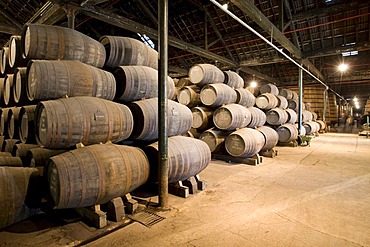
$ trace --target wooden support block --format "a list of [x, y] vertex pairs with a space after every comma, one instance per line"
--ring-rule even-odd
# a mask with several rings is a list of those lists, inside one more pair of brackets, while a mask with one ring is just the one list
[[198, 189], [197, 188], [198, 186], [196, 180], [194, 176], [191, 177], [187, 179], [182, 182], [184, 186], [188, 187], [189, 188], [189, 192], [190, 194], [194, 194], [196, 193]]
[[125, 217], [125, 213], [124, 206], [122, 199], [123, 198], [118, 197], [113, 199], [112, 200], [105, 204], [102, 204], [101, 207], [104, 212], [106, 212], [108, 220], [115, 221], [113, 222], [118, 222], [122, 221]]
[[258, 154], [250, 158], [234, 157], [229, 155], [219, 154], [212, 154], [212, 158], [225, 161], [230, 163], [231, 162], [236, 163], [240, 163], [245, 164], [252, 165], [256, 166], [262, 163], [262, 156], [261, 158]]
[[262, 151], [259, 153], [261, 156], [273, 158], [276, 156], [277, 156], [277, 150], [271, 149], [272, 150], [268, 150]]
[[194, 176], [197, 183], [197, 186], [198, 190], [205, 190], [205, 188], [206, 182], [202, 180], [200, 180], [200, 178], [199, 174], [198, 174]]
[[97, 228], [99, 228], [99, 229], [104, 227], [107, 226], [107, 218], [106, 213], [101, 211], [100, 209], [100, 205], [96, 205], [91, 207], [85, 208], [77, 208], [76, 211], [80, 214], [86, 219], [93, 225]]
[[169, 188], [169, 193], [176, 195], [180, 197], [187, 198], [189, 195], [189, 188], [183, 185], [184, 184], [180, 181], [178, 182], [169, 184], [168, 190]]
[[283, 142], [278, 142], [278, 146], [291, 147], [298, 147], [298, 142], [295, 140], [292, 141], [287, 143]]
[[138, 206], [138, 201], [133, 199], [131, 195], [129, 193], [122, 197], [125, 207], [125, 212], [129, 214], [132, 214], [137, 210]]

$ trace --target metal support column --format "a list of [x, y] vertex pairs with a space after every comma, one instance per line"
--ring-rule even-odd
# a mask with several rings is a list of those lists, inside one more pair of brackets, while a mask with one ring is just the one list
[[168, 143], [167, 108], [168, 101], [167, 100], [167, 89], [166, 85], [168, 70], [168, 0], [160, 0], [158, 5], [159, 33], [159, 68], [158, 72], [159, 84], [158, 107], [159, 111], [159, 127], [158, 131], [159, 135], [159, 180], [159, 206], [163, 209], [169, 208], [168, 201]]
[[303, 108], [303, 71], [301, 67], [300, 69], [299, 67], [298, 89], [299, 87], [299, 96], [298, 101], [299, 99], [298, 120], [298, 127], [299, 135], [303, 134], [302, 133], [302, 129], [303, 127], [302, 122], [303, 114], [302, 116]]
[[326, 119], [327, 108], [328, 92], [328, 87], [326, 87], [326, 88], [323, 92], [324, 103], [323, 112], [323, 120], [325, 123]]
[[66, 10], [67, 14], [68, 24], [68, 28], [75, 29], [75, 20], [76, 10], [69, 8]]

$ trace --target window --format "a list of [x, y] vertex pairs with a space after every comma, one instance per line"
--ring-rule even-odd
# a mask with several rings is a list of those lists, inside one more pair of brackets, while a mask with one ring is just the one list
[[155, 47], [154, 43], [153, 42], [147, 35], [143, 34], [143, 35], [139, 33], [137, 33], [137, 34], [146, 45], [154, 49]]

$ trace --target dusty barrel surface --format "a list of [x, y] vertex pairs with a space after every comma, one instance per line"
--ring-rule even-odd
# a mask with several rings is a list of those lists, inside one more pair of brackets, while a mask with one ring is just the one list
[[54, 26], [35, 24], [28, 24], [23, 28], [22, 39], [22, 43], [23, 57], [28, 59], [63, 60], [77, 60], [82, 62], [99, 68], [103, 67], [106, 57], [106, 53], [103, 45], [99, 42], [75, 30], [69, 28]]
[[272, 148], [276, 146], [279, 140], [279, 136], [277, 132], [277, 131], [270, 127], [266, 126], [261, 126], [256, 129], [259, 131], [264, 135], [265, 141], [264, 145], [261, 150], [263, 151], [267, 150], [271, 150]]
[[288, 116], [287, 123], [291, 124], [295, 124], [298, 120], [298, 116], [296, 112], [292, 109], [286, 108], [288, 109], [283, 109], [287, 112]]
[[29, 166], [31, 165], [27, 164], [26, 163], [27, 152], [32, 149], [40, 147], [38, 145], [34, 144], [30, 144], [18, 143], [13, 146], [12, 154], [14, 157], [18, 157], [21, 158], [24, 167], [25, 166]]
[[99, 98], [89, 97], [73, 97], [71, 98], [47, 101], [40, 102], [37, 106], [35, 116], [36, 128], [36, 139], [39, 145], [49, 148], [69, 148], [79, 143], [86, 145], [96, 144], [102, 142], [104, 143], [108, 141], [117, 142], [128, 138], [132, 132], [133, 124], [133, 117], [131, 111], [127, 106]]
[[3, 94], [4, 104], [7, 106], [14, 106], [15, 102], [14, 101], [13, 94], [14, 76], [13, 74], [8, 74], [5, 76], [4, 83], [4, 90]]
[[8, 112], [8, 133], [10, 138], [13, 139], [18, 139], [19, 137], [19, 115], [21, 108], [19, 107], [12, 107]]
[[178, 102], [189, 107], [190, 108], [194, 107], [200, 104], [201, 103], [200, 96], [200, 90], [201, 90], [198, 86], [194, 85], [190, 85], [192, 86], [185, 86], [180, 89], [178, 95], [177, 100], [178, 98]]
[[279, 108], [275, 108], [270, 110], [266, 113], [266, 120], [268, 124], [273, 125], [280, 125], [286, 123], [288, 120], [288, 113], [283, 109]]
[[[168, 177], [169, 183], [172, 183], [185, 180], [192, 176], [194, 176], [198, 174], [207, 167], [211, 159], [211, 153], [209, 148], [206, 143], [200, 140], [188, 137], [178, 136], [168, 137], [168, 164], [169, 168]], [[158, 157], [159, 153], [158, 148], [158, 142], [157, 142], [145, 147], [144, 151], [147, 155], [149, 160], [151, 161], [150, 165], [151, 173], [151, 180], [158, 181], [157, 177], [158, 175], [157, 168], [158, 170]]]
[[[120, 101], [129, 102], [136, 100], [158, 97], [158, 88], [159, 84], [158, 77], [158, 71], [150, 67], [144, 66], [120, 66], [115, 70], [114, 75], [116, 79], [116, 94], [115, 98]], [[174, 96], [175, 92], [175, 86], [174, 82], [172, 78], [168, 76], [167, 79], [167, 96], [169, 100]]]
[[16, 67], [26, 66], [26, 60], [22, 58], [21, 43], [21, 36], [19, 35], [14, 35], [10, 37], [9, 56], [9, 64], [11, 68]]
[[225, 104], [231, 104], [236, 102], [237, 96], [235, 90], [225, 84], [218, 83], [216, 84], [209, 84], [203, 87], [200, 94], [200, 98], [202, 103], [207, 106], [212, 107], [218, 107]]
[[23, 165], [22, 160], [18, 157], [14, 157], [0, 156], [0, 168], [1, 166], [16, 167], [22, 167]]
[[298, 131], [295, 125], [291, 124], [283, 124], [277, 128], [277, 132], [279, 136], [279, 142], [281, 142], [286, 143], [297, 139], [298, 135]]
[[312, 116], [312, 120], [315, 121], [317, 121], [318, 117], [318, 114], [315, 112], [311, 111]]
[[243, 128], [231, 133], [226, 139], [225, 142], [226, 151], [231, 155], [237, 157], [251, 157], [256, 154], [261, 150], [265, 143], [265, 139], [262, 133], [254, 129], [248, 128]]
[[27, 151], [26, 156], [25, 158], [24, 156], [24, 166], [35, 167], [46, 167], [47, 163], [49, 159], [50, 158], [56, 155], [61, 154], [67, 152], [67, 150], [55, 149], [50, 149], [39, 147], [35, 147], [37, 148], [32, 148]]
[[278, 103], [277, 107], [279, 108], [286, 109], [288, 106], [288, 102], [286, 98], [280, 95], [276, 95], [277, 99], [278, 99]]
[[210, 84], [223, 83], [225, 80], [225, 76], [223, 72], [218, 68], [215, 66], [211, 64], [196, 64], [189, 69], [188, 75], [192, 83], [197, 85], [200, 87], [202, 87], [208, 84]]
[[13, 72], [13, 69], [10, 68], [9, 61], [9, 51], [10, 53], [9, 47], [3, 47], [0, 54], [1, 60], [0, 66], [0, 70], [1, 74], [8, 74]]
[[100, 41], [103, 45], [106, 51], [107, 57], [106, 56], [105, 66], [114, 68], [119, 66], [126, 65], [139, 65], [151, 67], [157, 70], [158, 66], [158, 52], [152, 48], [147, 46], [142, 42], [133, 38], [116, 36], [101, 36]]
[[251, 114], [251, 120], [247, 127], [254, 128], [264, 125], [266, 121], [266, 115], [263, 111], [256, 107], [248, 107], [249, 110]]
[[265, 84], [261, 85], [260, 92], [261, 94], [266, 93], [270, 93], [274, 95], [279, 95], [279, 90], [276, 85], [269, 83], [267, 84]]
[[3, 101], [3, 96], [5, 85], [5, 78], [0, 78], [0, 104], [2, 107], [3, 103], [2, 103]]
[[21, 107], [19, 114], [19, 136], [20, 140], [24, 143], [36, 143], [35, 132], [35, 117], [36, 105], [31, 105], [29, 106], [25, 106]]
[[256, 97], [247, 89], [243, 88], [238, 88], [234, 90], [237, 92], [237, 96], [236, 103], [244, 106], [249, 107], [254, 106], [256, 101]]
[[13, 88], [13, 96], [15, 103], [19, 103], [19, 105], [22, 105], [29, 104], [29, 101], [27, 95], [27, 68], [25, 67], [19, 67], [14, 70]]
[[27, 86], [27, 95], [29, 100], [44, 100], [60, 98], [67, 95], [70, 97], [79, 96], [90, 96], [112, 100], [114, 98], [116, 91], [116, 82], [114, 77], [111, 73], [77, 61], [70, 61], [54, 60], [50, 61], [44, 60], [34, 60], [29, 62], [27, 68], [27, 75], [28, 79]]
[[244, 86], [244, 81], [242, 77], [240, 75], [233, 71], [224, 71], [225, 79], [224, 83], [232, 88], [236, 89], [239, 88], [243, 88]]
[[256, 106], [261, 109], [265, 110], [269, 110], [274, 108], [277, 106], [278, 102], [276, 96], [270, 93], [264, 93], [260, 95], [256, 98]]
[[199, 107], [195, 107], [191, 109], [193, 118], [193, 122], [192, 127], [197, 129], [202, 130], [209, 128], [213, 126], [213, 115], [214, 111], [213, 110], [206, 107], [200, 106]]
[[326, 128], [326, 123], [324, 121], [320, 120], [316, 120], [316, 121], [320, 126], [320, 130], [325, 130]]
[[[131, 138], [138, 140], [150, 141], [158, 139], [158, 123], [159, 119], [158, 112], [158, 98], [154, 98], [133, 102], [129, 106], [132, 112], [134, 120], [134, 127]], [[193, 117], [191, 112], [189, 108], [179, 103], [175, 102], [171, 100], [168, 100], [168, 136], [179, 135], [187, 132], [191, 128], [193, 121]]]
[[213, 115], [213, 121], [216, 127], [222, 130], [234, 130], [238, 128], [243, 128], [247, 126], [250, 122], [251, 120], [251, 114], [249, 110], [245, 107], [238, 104], [228, 104], [230, 105], [225, 105], [220, 107], [216, 109]]
[[5, 152], [12, 153], [12, 151], [14, 147], [14, 145], [19, 144], [17, 143], [21, 143], [20, 140], [16, 139], [8, 139], [4, 140], [4, 141], [2, 145], [2, 150], [0, 151]]
[[47, 180], [50, 187], [50, 194], [55, 208], [75, 208], [95, 205], [105, 203], [116, 197], [122, 196], [132, 191], [147, 182], [149, 175], [149, 164], [148, 159], [143, 151], [138, 148], [128, 146], [108, 144], [98, 144], [81, 148], [52, 157], [47, 165], [46, 172]]
[[193, 85], [193, 84], [190, 79], [189, 77], [182, 77], [184, 78], [180, 78], [175, 85], [176, 87], [181, 88], [181, 87]]
[[313, 114], [311, 112], [307, 110], [303, 110], [302, 113], [302, 121], [304, 122], [308, 122], [313, 120]]
[[225, 148], [224, 146], [224, 142], [227, 137], [232, 132], [230, 131], [220, 130], [216, 128], [212, 128], [205, 131], [200, 135], [199, 139], [206, 143], [210, 149], [211, 153], [218, 153], [222, 152]]
[[4, 138], [8, 138], [9, 137], [8, 130], [8, 116], [9, 110], [12, 108], [0, 108], [0, 135], [6, 137]]
[[304, 129], [305, 128], [307, 136], [308, 135], [313, 134], [319, 131], [321, 126], [320, 125], [319, 123], [312, 121], [308, 121], [310, 122], [304, 122], [303, 125]]
[[286, 98], [287, 99], [293, 99], [294, 95], [293, 91], [289, 89], [282, 89], [279, 91], [279, 95], [280, 95]]
[[33, 168], [15, 167], [0, 167], [0, 228], [2, 228], [25, 219], [37, 213], [40, 210], [37, 208], [32, 208], [30, 204], [27, 200], [27, 197], [36, 197], [36, 195], [31, 195], [32, 189], [30, 188], [34, 187], [35, 181], [33, 178], [39, 176], [37, 169]]

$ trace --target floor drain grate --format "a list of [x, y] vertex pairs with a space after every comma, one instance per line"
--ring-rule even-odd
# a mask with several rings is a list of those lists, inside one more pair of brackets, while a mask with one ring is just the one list
[[154, 213], [145, 210], [134, 214], [135, 215], [129, 215], [128, 217], [133, 220], [142, 224], [148, 227], [150, 227], [159, 222], [165, 219], [165, 218], [158, 215]]

